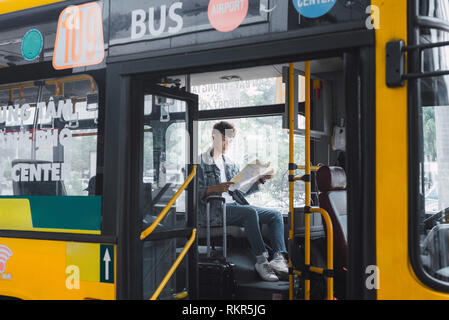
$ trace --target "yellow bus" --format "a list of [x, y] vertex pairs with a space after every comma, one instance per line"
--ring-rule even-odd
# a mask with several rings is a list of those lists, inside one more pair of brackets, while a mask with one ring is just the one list
[[[449, 256], [447, 159], [449, 142], [446, 128], [449, 67], [447, 61], [448, 3], [444, 0], [336, 0], [321, 2], [294, 0], [155, 0], [43, 1], [0, 0], [0, 298], [13, 299], [294, 300], [307, 299], [449, 299]], [[288, 263], [288, 275], [273, 282], [263, 281], [254, 268], [256, 261], [246, 228], [226, 223], [227, 197], [199, 198], [201, 155], [211, 147], [211, 130], [218, 121], [232, 123], [237, 133], [226, 154], [241, 168], [270, 167], [270, 180], [251, 180], [259, 192], [246, 195], [247, 204], [280, 212], [284, 225], [285, 258]], [[215, 221], [200, 209], [204, 201], [223, 203], [221, 221]], [[275, 253], [271, 228], [261, 222], [260, 229], [269, 260]], [[267, 177], [259, 172], [250, 178]]]

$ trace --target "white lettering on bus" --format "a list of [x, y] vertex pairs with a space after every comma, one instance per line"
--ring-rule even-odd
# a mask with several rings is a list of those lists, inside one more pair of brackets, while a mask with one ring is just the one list
[[36, 164], [20, 163], [13, 166], [12, 171], [12, 180], [15, 182], [36, 182], [59, 181], [65, 177], [67, 173], [70, 169], [70, 167], [64, 163], [46, 163]]
[[219, 15], [228, 13], [232, 13], [238, 11], [240, 11], [244, 9], [244, 0], [235, 0], [229, 2], [221, 3], [213, 5], [212, 10], [212, 14], [215, 15]]
[[36, 147], [40, 148], [51, 147], [56, 147], [58, 144], [58, 130], [38, 130], [36, 133]]
[[317, 5], [324, 4], [332, 2], [335, 2], [335, 0], [297, 0], [297, 3], [298, 7], [305, 7]]
[[[48, 103], [44, 101], [37, 103], [37, 108], [39, 112], [39, 120], [45, 119], [49, 120], [53, 119], [62, 118], [66, 121], [70, 121], [77, 118], [76, 105], [74, 109], [72, 99], [63, 100], [59, 100], [57, 107], [52, 97], [48, 102]], [[22, 105], [17, 104], [5, 106], [0, 106], [0, 124], [10, 123], [6, 126], [17, 125], [29, 120], [31, 115], [31, 108], [30, 104], [26, 103]]]
[[[37, 130], [35, 136], [36, 146], [39, 148], [49, 148], [58, 146], [58, 140], [60, 145], [64, 146], [68, 146], [72, 138], [72, 133], [70, 129], [65, 128], [60, 131], [57, 129], [41, 130]], [[12, 132], [8, 133], [0, 130], [0, 149], [15, 149], [17, 146], [17, 144], [25, 144], [32, 139], [32, 135], [30, 131]]]
[[[156, 37], [161, 35], [166, 30], [167, 24], [167, 6], [165, 5], [160, 6], [159, 27], [156, 27], [155, 18], [155, 11], [158, 11], [153, 7], [148, 8], [148, 29], [145, 21], [147, 17], [145, 11], [141, 9], [136, 9], [131, 12], [131, 39], [137, 40], [145, 36], [148, 30], [151, 35]], [[176, 26], [168, 26], [168, 33], [173, 34], [180, 32], [183, 26], [183, 17], [175, 11], [182, 8], [183, 4], [182, 2], [174, 2], [168, 10], [168, 18], [172, 21], [176, 23]]]

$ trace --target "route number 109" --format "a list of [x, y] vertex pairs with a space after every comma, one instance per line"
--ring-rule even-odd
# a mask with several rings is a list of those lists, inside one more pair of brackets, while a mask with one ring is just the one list
[[98, 3], [93, 2], [77, 6], [70, 6], [62, 11], [59, 18], [53, 57], [53, 67], [58, 70], [98, 64], [102, 62], [104, 58], [104, 44], [103, 31], [102, 10]]

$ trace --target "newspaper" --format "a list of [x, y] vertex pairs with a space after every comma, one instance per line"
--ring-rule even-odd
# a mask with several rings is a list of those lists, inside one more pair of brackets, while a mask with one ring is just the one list
[[253, 162], [246, 165], [243, 170], [242, 170], [229, 182], [234, 182], [234, 184], [230, 186], [229, 190], [232, 191], [238, 190], [244, 193], [248, 192], [248, 191], [257, 180], [264, 176], [273, 174], [274, 172], [270, 162], [264, 164], [257, 160]]

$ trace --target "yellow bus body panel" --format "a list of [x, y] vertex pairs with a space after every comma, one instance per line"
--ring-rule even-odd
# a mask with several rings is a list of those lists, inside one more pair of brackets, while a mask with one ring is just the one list
[[376, 30], [376, 161], [377, 165], [376, 172], [376, 209], [377, 265], [379, 269], [379, 282], [378, 299], [449, 299], [449, 295], [437, 292], [423, 285], [416, 277], [410, 264], [408, 248], [408, 142], [407, 87], [390, 89], [386, 85], [386, 57], [385, 48], [388, 41], [396, 39], [407, 41], [407, 0], [386, 1], [382, 0], [373, 0], [372, 4], [378, 7], [380, 11], [380, 29]]
[[[4, 238], [0, 238], [0, 246], [6, 246], [11, 250], [12, 254], [6, 262], [6, 267], [0, 275], [0, 295], [24, 299], [54, 299], [67, 300], [90, 299], [106, 299], [111, 300], [116, 298], [116, 258], [112, 262], [114, 269], [114, 279], [113, 283], [100, 282], [100, 266], [102, 262], [100, 256], [100, 244], [57, 241]], [[116, 257], [116, 246], [114, 246], [114, 257]]]
[[58, 2], [62, 2], [64, 0], [31, 0], [33, 1], [27, 0], [0, 0], [0, 14], [4, 14], [22, 10], [31, 8], [45, 5]]
[[[1, 199], [0, 204], [0, 230], [16, 230], [25, 231], [48, 232], [70, 233], [89, 234], [101, 235], [101, 230], [89, 230], [69, 229], [47, 228], [43, 228], [33, 227], [31, 207], [28, 199], [15, 199]], [[11, 212], [15, 212], [12, 216]]]
[[[114, 283], [106, 283], [100, 282], [100, 262], [99, 244], [7, 238], [0, 238], [0, 244], [9, 248], [13, 253], [7, 261], [4, 272], [0, 273], [0, 295], [24, 299], [116, 299], [116, 261], [111, 261], [114, 265]], [[100, 234], [100, 231], [33, 228], [29, 201], [25, 199], [10, 199], [3, 201], [0, 207], [0, 229], [11, 230], [46, 231], [68, 233]], [[64, 0], [0, 0], [0, 15], [60, 2]], [[16, 214], [12, 217], [9, 213], [13, 207]], [[79, 269], [79, 276], [74, 275]], [[115, 256], [116, 246], [114, 246], [114, 258]]]
[[[28, 199], [3, 199], [0, 203], [0, 229], [7, 230], [22, 230], [29, 231], [33, 230], [32, 218], [30, 204]], [[12, 211], [15, 214], [11, 214]]]

